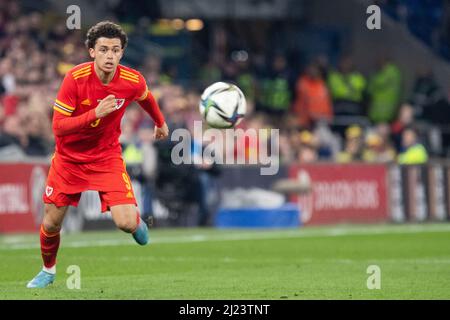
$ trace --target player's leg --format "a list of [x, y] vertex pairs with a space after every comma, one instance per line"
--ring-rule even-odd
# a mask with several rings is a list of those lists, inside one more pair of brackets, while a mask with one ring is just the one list
[[43, 268], [36, 277], [27, 284], [27, 288], [43, 288], [54, 282], [56, 272], [56, 259], [60, 241], [60, 232], [65, 215], [68, 207], [64, 206], [58, 207], [54, 204], [50, 203], [51, 204], [46, 203], [45, 208], [44, 215], [40, 230], [40, 237], [41, 253], [43, 261]]
[[136, 206], [132, 204], [123, 204], [119, 205], [115, 205], [110, 207], [111, 214], [114, 222], [118, 228], [127, 233], [132, 233], [136, 228], [138, 223]]
[[62, 224], [68, 208], [68, 206], [57, 207], [56, 205], [52, 204], [45, 204], [45, 211], [41, 227], [40, 237], [41, 241], [41, 251], [45, 269], [55, 268], [57, 252], [59, 248], [60, 236], [60, 231], [62, 227]]
[[118, 158], [110, 161], [109, 166], [109, 173], [103, 177], [103, 181], [105, 184], [105, 189], [110, 189], [112, 185], [117, 189], [114, 191], [99, 191], [99, 194], [102, 206], [102, 212], [106, 211], [109, 208], [116, 226], [120, 229], [128, 233], [131, 233], [138, 244], [143, 245], [147, 244], [149, 240], [148, 232], [148, 228], [146, 224], [141, 218], [137, 207], [137, 203], [135, 198], [131, 180], [126, 170], [126, 166], [122, 159]]
[[144, 221], [142, 220], [135, 204], [120, 204], [108, 206], [110, 207], [112, 217], [117, 227], [125, 232], [130, 233], [134, 236], [133, 237], [138, 244], [143, 245], [147, 244], [149, 241], [148, 228]]

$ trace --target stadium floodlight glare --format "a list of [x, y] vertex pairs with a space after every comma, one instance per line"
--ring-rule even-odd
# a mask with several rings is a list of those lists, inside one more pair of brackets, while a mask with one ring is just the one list
[[176, 18], [178, 19], [174, 19], [171, 21], [171, 25], [173, 29], [177, 30], [181, 30], [185, 27], [185, 23], [182, 19]]
[[159, 19], [158, 22], [158, 24], [163, 25], [165, 26], [170, 25], [170, 20], [168, 19]]
[[240, 50], [236, 51], [233, 51], [231, 55], [233, 61], [240, 62], [244, 62], [248, 60], [249, 56], [247, 51], [245, 50]]
[[186, 26], [187, 30], [192, 31], [199, 31], [203, 29], [204, 25], [203, 21], [199, 19], [190, 19], [186, 21]]

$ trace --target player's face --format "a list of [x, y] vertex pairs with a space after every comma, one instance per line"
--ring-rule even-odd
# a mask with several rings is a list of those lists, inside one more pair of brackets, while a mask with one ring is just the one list
[[109, 38], [101, 37], [97, 39], [97, 40], [94, 48], [90, 48], [89, 51], [90, 55], [94, 60], [96, 64], [103, 72], [107, 73], [114, 72], [121, 59], [123, 54], [123, 50], [121, 46], [121, 42], [119, 38]]

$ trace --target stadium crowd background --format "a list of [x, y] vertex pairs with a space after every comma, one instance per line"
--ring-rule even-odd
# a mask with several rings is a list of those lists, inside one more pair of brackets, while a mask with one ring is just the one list
[[[160, 103], [170, 128], [186, 127], [191, 129], [193, 120], [200, 120], [198, 105], [201, 91], [209, 84], [221, 80], [235, 82], [245, 93], [249, 110], [240, 128], [280, 128], [280, 154], [282, 163], [329, 161], [345, 163], [355, 161], [409, 164], [423, 164], [431, 157], [444, 157], [449, 153], [450, 139], [438, 130], [450, 121], [450, 89], [438, 86], [428, 65], [419, 66], [412, 90], [404, 92], [402, 73], [395, 61], [390, 59], [388, 50], [381, 50], [376, 61], [367, 61], [373, 71], [365, 75], [353, 66], [352, 53], [343, 50], [334, 58], [320, 52], [311, 58], [301, 61], [278, 46], [258, 51], [257, 46], [240, 46], [232, 29], [220, 24], [191, 37], [191, 51], [209, 45], [208, 50], [198, 51], [198, 57], [186, 71], [183, 65], [173, 63], [157, 50], [148, 50], [137, 58], [124, 61], [141, 72], [147, 80], [151, 90]], [[84, 43], [85, 30], [67, 30], [64, 18], [46, 12], [24, 11], [18, 1], [0, 0], [0, 157], [18, 159], [25, 156], [49, 157], [54, 151], [54, 139], [51, 128], [52, 104], [65, 72], [77, 64], [89, 60]], [[426, 9], [423, 2], [377, 1], [395, 19], [410, 21], [409, 11], [416, 14], [412, 32], [443, 57], [448, 57], [448, 2], [426, 0]], [[128, 107], [122, 126], [121, 142], [126, 163], [143, 165], [145, 176], [152, 177], [156, 171], [158, 151], [152, 140], [152, 122], [138, 106]], [[119, 2], [113, 8], [102, 8], [110, 19], [122, 22], [129, 33], [130, 45], [148, 44], [150, 19], [136, 17], [138, 22], [131, 28], [128, 20], [134, 21], [131, 12], [123, 17], [123, 2]], [[157, 20], [160, 31], [175, 29], [180, 21]], [[261, 39], [272, 39], [277, 32], [276, 26], [256, 35]], [[257, 151], [243, 140], [235, 148], [246, 148], [247, 154]], [[420, 6], [419, 10], [407, 10], [410, 5]]]

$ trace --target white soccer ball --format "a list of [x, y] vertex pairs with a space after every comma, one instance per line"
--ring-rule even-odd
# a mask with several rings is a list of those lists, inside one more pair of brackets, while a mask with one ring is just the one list
[[245, 97], [241, 90], [236, 85], [223, 82], [216, 82], [205, 89], [201, 97], [199, 108], [201, 114], [203, 118], [210, 127], [221, 129], [231, 128], [237, 125], [243, 118], [246, 112], [246, 102]]

